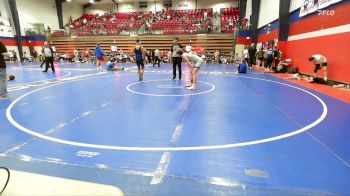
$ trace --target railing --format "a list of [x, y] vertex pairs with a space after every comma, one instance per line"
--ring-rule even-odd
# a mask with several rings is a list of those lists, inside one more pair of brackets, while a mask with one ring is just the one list
[[[120, 36], [141, 35], [158, 35], [181, 34], [200, 34], [223, 33], [233, 33], [233, 31], [228, 31], [222, 30], [220, 25], [215, 25], [211, 28], [203, 28], [193, 27], [185, 29], [186, 28], [166, 28], [150, 29], [143, 27], [138, 28], [120, 29], [98, 29], [86, 30], [80, 29], [60, 30], [56, 30], [52, 31], [49, 35], [53, 37], [59, 37], [82, 36], [103, 36], [116, 35]], [[47, 32], [42, 32], [36, 33], [38, 32], [31, 33], [30, 31], [30, 35], [35, 35], [40, 34], [48, 35]]]

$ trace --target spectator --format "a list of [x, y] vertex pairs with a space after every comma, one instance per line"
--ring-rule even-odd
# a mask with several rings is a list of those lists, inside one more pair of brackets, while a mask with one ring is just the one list
[[234, 59], [237, 64], [240, 60], [240, 57], [238, 53], [236, 53], [235, 58], [236, 59]]
[[204, 21], [205, 20], [207, 20], [208, 16], [208, 14], [206, 10], [203, 14]]
[[10, 98], [8, 94], [7, 87], [7, 78], [6, 67], [6, 63], [4, 57], [5, 56], [9, 56], [9, 55], [6, 48], [4, 44], [0, 41], [0, 99], [8, 99]]
[[25, 52], [24, 51], [23, 57], [23, 61], [26, 62], [31, 62], [31, 60], [29, 59], [31, 59], [30, 55], [29, 55]]
[[74, 62], [77, 63], [79, 62], [79, 50], [75, 49], [74, 52]]
[[48, 25], [47, 27], [47, 33], [50, 34], [51, 34], [51, 29]]
[[208, 51], [206, 55], [206, 61], [207, 65], [209, 62], [210, 64], [212, 59], [211, 58], [211, 53]]
[[243, 57], [246, 61], [247, 63], [249, 60], [249, 53], [248, 46], [245, 46], [245, 50], [244, 48], [242, 55], [243, 53]]
[[9, 55], [10, 60], [9, 58], [11, 64], [12, 63], [14, 62], [15, 51], [13, 50], [11, 51], [10, 49], [9, 54]]
[[277, 65], [278, 65], [280, 61], [282, 56], [282, 52], [279, 50], [277, 46], [274, 47], [273, 56], [273, 67], [277, 67]]
[[271, 47], [269, 46], [267, 50], [267, 54], [266, 52], [267, 56], [265, 66], [265, 71], [271, 71], [273, 59], [273, 51]]
[[214, 53], [214, 63], [218, 64], [219, 62], [220, 53], [219, 50], [216, 50]]
[[169, 50], [167, 54], [168, 63], [172, 63], [172, 52]]
[[87, 23], [87, 19], [85, 17], [82, 21], [82, 25], [83, 23], [84, 27]]
[[259, 67], [263, 67], [264, 65], [264, 58], [265, 54], [264, 56], [265, 53], [263, 49], [264, 48], [259, 48], [261, 49], [257, 52], [256, 56], [258, 60], [258, 63]]
[[249, 61], [248, 65], [250, 69], [254, 63], [255, 64], [256, 59], [255, 61], [256, 53], [257, 51], [254, 43], [253, 42], [250, 46], [248, 51], [249, 55]]
[[34, 50], [32, 53], [32, 61], [36, 62], [38, 57], [38, 55], [37, 51]]
[[230, 57], [229, 61], [230, 63], [234, 63], [234, 52], [233, 49], [230, 53]]
[[281, 60], [274, 70], [276, 74], [277, 73], [286, 73], [288, 68], [288, 64], [286, 60], [283, 60], [282, 62]]

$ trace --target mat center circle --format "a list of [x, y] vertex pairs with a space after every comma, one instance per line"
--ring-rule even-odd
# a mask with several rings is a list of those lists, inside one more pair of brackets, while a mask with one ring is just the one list
[[187, 83], [180, 81], [171, 80], [165, 79], [161, 79], [163, 80], [150, 80], [141, 82], [137, 82], [127, 85], [126, 89], [130, 92], [136, 94], [147, 96], [158, 96], [160, 97], [165, 96], [163, 97], [170, 96], [190, 96], [204, 94], [209, 93], [215, 90], [216, 86], [208, 82], [198, 81], [196, 85], [197, 89], [195, 90], [187, 90], [185, 86]]

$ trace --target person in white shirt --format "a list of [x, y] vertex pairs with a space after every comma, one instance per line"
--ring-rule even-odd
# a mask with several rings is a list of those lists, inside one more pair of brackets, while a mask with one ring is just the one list
[[154, 62], [153, 67], [156, 66], [154, 65], [158, 63], [158, 67], [160, 67], [160, 62], [161, 60], [160, 53], [159, 49], [156, 49], [154, 52]]
[[191, 80], [191, 84], [186, 85], [187, 89], [190, 90], [196, 90], [197, 74], [197, 73], [199, 70], [201, 65], [204, 61], [201, 57], [194, 54], [190, 52], [187, 52], [182, 54], [182, 58], [186, 64], [190, 67], [191, 71], [191, 76], [192, 76]]
[[249, 47], [245, 46], [245, 50], [244, 48], [242, 55], [243, 53], [243, 57], [248, 63], [249, 59], [249, 53], [248, 48]]
[[317, 77], [317, 74], [318, 70], [323, 69], [324, 73], [324, 80], [327, 81], [327, 61], [326, 57], [323, 57], [325, 56], [319, 54], [315, 54], [315, 55], [310, 56], [308, 60], [313, 62], [315, 65], [313, 76], [316, 77]]
[[217, 65], [219, 62], [219, 58], [220, 54], [219, 50], [216, 50], [214, 53], [214, 61]]

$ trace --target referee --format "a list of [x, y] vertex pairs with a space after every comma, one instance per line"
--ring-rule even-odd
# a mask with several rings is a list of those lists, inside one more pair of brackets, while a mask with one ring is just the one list
[[170, 50], [172, 53], [173, 71], [173, 80], [177, 79], [176, 78], [176, 66], [178, 67], [179, 75], [179, 80], [181, 80], [181, 76], [182, 72], [181, 68], [182, 56], [181, 58], [182, 52], [182, 50], [179, 50], [183, 48], [183, 46], [182, 45], [178, 43], [180, 38], [176, 37], [173, 40], [173, 44]]
[[45, 45], [42, 50], [42, 53], [45, 58], [45, 70], [42, 72], [47, 72], [49, 67], [49, 63], [51, 66], [52, 72], [55, 73], [54, 63], [53, 62], [54, 59], [53, 54], [54, 56], [52, 46], [51, 48], [46, 40], [44, 43]]

